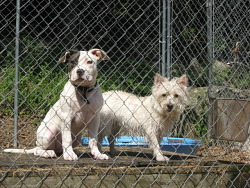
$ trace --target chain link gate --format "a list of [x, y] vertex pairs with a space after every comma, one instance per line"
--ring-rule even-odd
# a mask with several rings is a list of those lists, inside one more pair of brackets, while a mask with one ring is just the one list
[[[224, 155], [219, 157], [223, 159], [226, 156], [230, 156], [231, 160], [236, 161], [248, 160], [249, 156], [249, 140], [250, 106], [249, 100], [250, 96], [249, 89], [250, 84], [249, 75], [249, 36], [248, 32], [249, 28], [249, 24], [246, 16], [250, 16], [249, 7], [249, 2], [239, 1], [229, 1], [221, 4], [216, 1], [214, 5], [213, 46], [213, 57], [214, 62], [211, 68], [211, 84], [209, 90], [209, 95], [211, 107], [210, 122], [211, 120], [211, 137], [216, 139], [215, 140], [213, 148], [220, 151], [222, 147], [225, 152]], [[228, 30], [230, 27], [230, 33]]]
[[[65, 1], [49, 0], [9, 1], [5, 0], [0, 3], [1, 8], [0, 39], [0, 126], [1, 144], [0, 183], [1, 187], [69, 187], [249, 187], [249, 154], [250, 139], [248, 133], [250, 110], [249, 32], [250, 2], [244, 0], [216, 1], [210, 0], [166, 1], [89, 1], [71, 0]], [[103, 91], [120, 90], [140, 96], [149, 96], [156, 72], [172, 78], [186, 74], [189, 80], [189, 102], [180, 118], [171, 131], [167, 144], [162, 146], [163, 153], [170, 158], [170, 162], [157, 162], [145, 143], [135, 136], [130, 141], [122, 141], [121, 146], [116, 146], [117, 152], [110, 160], [94, 160], [87, 146], [78, 147], [83, 155], [76, 161], [65, 161], [62, 156], [47, 159], [28, 154], [11, 154], [2, 152], [7, 148], [34, 148], [36, 140], [36, 131], [48, 111], [59, 98], [60, 93], [68, 79], [67, 65], [58, 62], [62, 52], [69, 49], [87, 50], [97, 48], [104, 50], [110, 58], [109, 62], [101, 61], [98, 66], [98, 80]], [[109, 148], [104, 146], [103, 150], [110, 155]], [[116, 141], [123, 137], [130, 138], [131, 135], [122, 135]], [[83, 143], [88, 135], [84, 130]]]

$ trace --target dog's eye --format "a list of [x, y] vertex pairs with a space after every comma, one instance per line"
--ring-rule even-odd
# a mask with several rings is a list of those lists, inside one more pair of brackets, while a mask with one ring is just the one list
[[166, 97], [167, 95], [166, 94], [162, 94], [162, 97]]
[[174, 97], [177, 98], [180, 96], [177, 94], [175, 94]]
[[87, 61], [87, 64], [92, 64], [92, 61]]

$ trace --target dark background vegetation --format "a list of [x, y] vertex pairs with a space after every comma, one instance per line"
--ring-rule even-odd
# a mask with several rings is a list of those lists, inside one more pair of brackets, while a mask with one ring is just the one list
[[[33, 110], [44, 97], [49, 97], [54, 103], [54, 98], [49, 95], [57, 96], [61, 89], [66, 79], [66, 70], [65, 65], [56, 63], [61, 53], [67, 49], [75, 49], [82, 50], [94, 48], [101, 48], [106, 51], [111, 58], [109, 62], [102, 62], [99, 67], [100, 71], [99, 77], [103, 90], [116, 89], [121, 89], [141, 95], [149, 94], [154, 74], [160, 72], [160, 65], [161, 61], [159, 45], [159, 40], [161, 40], [161, 30], [159, 33], [160, 20], [161, 22], [160, 6], [158, 1], [90, 1], [58, 1], [54, 0], [49, 2], [43, 1], [25, 1], [21, 2], [20, 46], [19, 71], [20, 82], [19, 83], [20, 97], [23, 102], [20, 107]], [[206, 8], [197, 8], [194, 0], [187, 4], [179, 2], [174, 3], [173, 11], [173, 15], [178, 15], [178, 19], [173, 22], [174, 33], [178, 34], [177, 41], [173, 42], [173, 48], [176, 53], [174, 56], [178, 61], [178, 66], [174, 67], [173, 76], [179, 76], [187, 71], [188, 64], [192, 58], [203, 59], [199, 62], [206, 64], [206, 54], [205, 50], [201, 52], [200, 49], [205, 48], [206, 44], [205, 28], [206, 24]], [[15, 2], [7, 2], [1, 5], [1, 16], [5, 16], [1, 25], [1, 56], [2, 80], [3, 84], [1, 90], [10, 93], [9, 98], [9, 103], [12, 103], [11, 99], [13, 94], [12, 90], [14, 77], [15, 43]], [[206, 78], [202, 82], [193, 84], [205, 86], [207, 82]], [[180, 56], [176, 57], [178, 52], [182, 52]], [[1, 94], [2, 101], [5, 95]], [[26, 108], [33, 104], [32, 108]], [[46, 112], [49, 106], [44, 108]], [[190, 41], [195, 39], [195, 43]], [[195, 13], [195, 17], [191, 16]]]

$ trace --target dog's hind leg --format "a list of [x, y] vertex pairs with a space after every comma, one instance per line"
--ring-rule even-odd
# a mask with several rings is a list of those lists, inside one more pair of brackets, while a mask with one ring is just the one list
[[101, 131], [98, 135], [98, 141], [97, 145], [100, 152], [102, 153], [102, 142], [104, 137], [104, 133]]
[[[57, 157], [57, 156], [54, 150], [53, 150], [55, 147], [55, 141], [53, 141], [47, 138], [40, 138], [39, 135], [38, 135], [36, 143], [37, 143], [37, 147], [35, 148], [34, 155], [37, 156], [43, 157], [46, 158], [52, 158]], [[42, 140], [43, 140], [42, 142], [38, 142]], [[51, 149], [52, 147], [53, 149]]]
[[44, 150], [43, 148], [39, 147], [38, 146], [35, 150], [34, 155], [37, 156], [43, 157], [46, 158], [53, 158], [57, 157], [57, 156], [54, 150]]
[[110, 149], [111, 156], [112, 155], [114, 156], [116, 154], [115, 143], [115, 139], [118, 135], [119, 137], [119, 135], [122, 130], [122, 128], [121, 128], [119, 123], [118, 123], [117, 119], [113, 118], [113, 119], [109, 121], [109, 131], [108, 129], [109, 133], [108, 137]]
[[[53, 128], [53, 124], [50, 124], [46, 125], [46, 123], [42, 122], [41, 126], [38, 128], [37, 133], [37, 139], [36, 143], [37, 147], [34, 150], [34, 155], [37, 156], [48, 158], [52, 158], [57, 157], [55, 150], [59, 151], [56, 147], [57, 140], [56, 139], [57, 137], [61, 137], [61, 135], [60, 134], [56, 135], [57, 131]], [[49, 127], [51, 128], [48, 128]], [[61, 144], [60, 145], [61, 147]]]
[[115, 145], [115, 136], [111, 133], [108, 137], [109, 144], [110, 150], [111, 157], [112, 156], [114, 156], [116, 152]]
[[[100, 118], [99, 117], [95, 117], [97, 118], [91, 119], [93, 120], [89, 123], [87, 129], [88, 127], [89, 135], [89, 145], [91, 152], [92, 156], [93, 154], [94, 159], [106, 160], [110, 158], [105, 154], [100, 153], [99, 148], [98, 150], [98, 145], [97, 145], [98, 143], [97, 138], [98, 140], [97, 136], [100, 122]], [[100, 116], [100, 114], [96, 114], [96, 116]]]

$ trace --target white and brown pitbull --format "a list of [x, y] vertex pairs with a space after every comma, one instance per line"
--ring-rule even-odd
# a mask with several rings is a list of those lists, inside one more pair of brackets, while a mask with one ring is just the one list
[[63, 158], [66, 160], [77, 160], [78, 158], [77, 154], [72, 149], [80, 144], [83, 130], [87, 128], [89, 132], [89, 146], [94, 159], [106, 160], [110, 158], [106, 155], [99, 152], [97, 145], [97, 137], [100, 120], [100, 113], [103, 103], [103, 99], [100, 87], [96, 80], [97, 74], [97, 64], [99, 60], [108, 60], [109, 58], [104, 51], [97, 49], [93, 49], [88, 51], [79, 51], [69, 50], [65, 52], [59, 60], [59, 62], [67, 62], [69, 70], [69, 80], [64, 87], [59, 99], [48, 112], [38, 128], [37, 133], [36, 147], [32, 149], [5, 149], [4, 152], [17, 153], [32, 153], [37, 156], [49, 158], [50, 157], [57, 157], [57, 153], [63, 153]]

